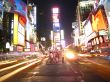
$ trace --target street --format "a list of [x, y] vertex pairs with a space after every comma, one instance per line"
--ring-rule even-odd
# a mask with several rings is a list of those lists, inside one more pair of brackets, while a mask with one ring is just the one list
[[63, 63], [53, 64], [47, 64], [47, 60], [43, 60], [45, 61], [40, 65], [33, 68], [31, 70], [25, 71], [21, 73], [7, 81], [5, 82], [109, 82], [105, 80], [92, 70], [84, 65], [82, 64], [78, 64], [74, 62], [72, 63], [68, 63], [70, 62], [65, 61], [65, 63], [61, 64]]

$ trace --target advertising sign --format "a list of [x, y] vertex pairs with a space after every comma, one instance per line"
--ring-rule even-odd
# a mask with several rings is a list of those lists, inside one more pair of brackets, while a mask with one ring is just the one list
[[57, 14], [53, 14], [53, 22], [59, 22], [59, 20], [58, 16], [60, 15]]
[[13, 32], [14, 30], [13, 37], [13, 42], [16, 46], [18, 43], [18, 14], [14, 14], [14, 27]]
[[23, 26], [19, 23], [18, 32], [18, 44], [24, 46], [25, 44], [25, 30]]
[[22, 34], [18, 32], [18, 44], [24, 46], [25, 42], [24, 34], [23, 36]]
[[17, 8], [15, 9], [13, 10], [16, 11], [24, 15], [26, 15], [26, 4], [21, 0], [13, 0], [11, 1], [15, 1], [15, 5], [13, 5]]
[[29, 21], [30, 20], [27, 20], [26, 29], [26, 40], [30, 41], [31, 31], [31, 25]]
[[0, 0], [0, 8], [1, 10], [3, 6], [2, 1], [3, 0]]
[[95, 15], [92, 15], [92, 25], [93, 31], [99, 32], [97, 31], [101, 30], [107, 30], [107, 23], [105, 19], [104, 20], [104, 16], [101, 9], [99, 9]]
[[52, 9], [52, 13], [59, 13], [59, 8], [55, 7]]
[[[5, 12], [17, 12], [25, 16], [26, 14], [26, 4], [21, 0], [0, 0], [0, 10], [3, 9], [4, 9]], [[4, 1], [4, 5], [3, 3]]]
[[90, 35], [93, 31], [92, 29], [91, 22], [89, 20], [85, 26], [84, 25], [84, 30], [86, 37]]

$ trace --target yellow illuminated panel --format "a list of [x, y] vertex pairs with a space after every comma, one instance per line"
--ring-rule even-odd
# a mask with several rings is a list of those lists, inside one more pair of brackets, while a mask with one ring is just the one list
[[97, 27], [98, 27], [98, 30], [103, 30], [101, 29], [107, 30], [107, 24], [104, 19], [104, 17], [100, 9], [99, 11], [96, 15], [95, 17], [99, 19]]
[[13, 40], [13, 44], [16, 44], [14, 45], [18, 44], [18, 14], [15, 13], [14, 16], [14, 29]]
[[98, 31], [97, 25], [99, 20], [97, 17], [96, 20], [93, 14], [92, 17], [92, 25], [93, 31]]
[[93, 31], [97, 31], [96, 32], [100, 30], [107, 30], [107, 23], [105, 21], [101, 10], [99, 10], [95, 16], [93, 14], [92, 17], [92, 25]]

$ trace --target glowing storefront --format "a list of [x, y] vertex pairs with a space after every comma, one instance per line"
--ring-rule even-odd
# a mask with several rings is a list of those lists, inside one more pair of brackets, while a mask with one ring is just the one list
[[[27, 11], [25, 10], [27, 10], [26, 5], [22, 0], [4, 0], [0, 1], [0, 7], [2, 10], [1, 9], [3, 20], [2, 19], [3, 23], [3, 28], [2, 28], [5, 33], [5, 29], [6, 31], [5, 36], [3, 36], [5, 40], [4, 42], [9, 42], [10, 46], [10, 51], [23, 51], [23, 49], [25, 46], [25, 29], [27, 20], [26, 19], [26, 15]], [[7, 37], [8, 35], [8, 39]]]

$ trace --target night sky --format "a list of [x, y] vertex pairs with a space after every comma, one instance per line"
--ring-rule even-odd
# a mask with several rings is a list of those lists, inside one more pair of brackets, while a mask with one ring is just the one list
[[51, 29], [53, 28], [52, 25], [52, 10], [51, 12], [52, 7], [57, 6], [59, 7], [60, 11], [60, 18], [59, 18], [61, 26], [61, 29], [64, 29], [65, 35], [65, 39], [67, 44], [70, 44], [72, 41], [71, 37], [72, 27], [72, 21], [73, 23], [76, 19], [76, 11], [77, 1], [79, 0], [37, 0], [37, 8], [38, 6], [37, 13], [37, 22], [38, 36], [41, 37], [46, 37], [47, 41], [49, 38], [50, 34], [49, 34]]

